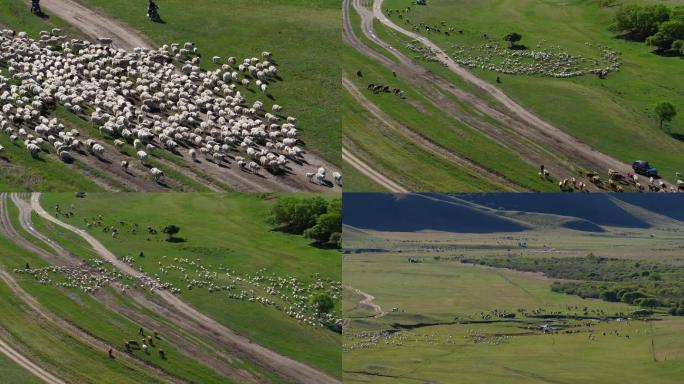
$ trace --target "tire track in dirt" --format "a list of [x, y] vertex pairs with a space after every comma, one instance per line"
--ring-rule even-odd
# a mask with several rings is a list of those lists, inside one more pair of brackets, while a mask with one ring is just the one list
[[[337, 384], [341, 382], [312, 367], [284, 356], [257, 344], [214, 320], [183, 301], [176, 296], [167, 291], [155, 291], [153, 292], [174, 310], [172, 311], [184, 316], [188, 322], [192, 322], [194, 328], [206, 330], [226, 346], [245, 356], [253, 362], [275, 373], [293, 383], [330, 384]], [[85, 231], [63, 222], [47, 213], [40, 204], [40, 193], [32, 193], [31, 200], [31, 208], [42, 217], [56, 224], [77, 234], [87, 241], [104, 260], [108, 261], [123, 274], [139, 279], [144, 275], [119, 259], [94, 237]]]
[[49, 384], [66, 384], [66, 383], [30, 360], [21, 354], [0, 338], [0, 353], [2, 353], [17, 364], [32, 374]]
[[[96, 350], [107, 351], [111, 346], [109, 343], [94, 336], [75, 325], [59, 317], [44, 307], [33, 297], [23, 290], [11, 276], [5, 271], [0, 270], [0, 278], [12, 291], [15, 295], [19, 298], [32, 310], [39, 316], [52, 323], [71, 335], [71, 336]], [[120, 352], [116, 357], [126, 361], [144, 370], [152, 371], [157, 377], [169, 383], [182, 383], [189, 384], [192, 383], [170, 374], [158, 367], [136, 358], [124, 352]]]
[[501, 189], [511, 192], [527, 190], [526, 188], [500, 174], [492, 170], [482, 167], [470, 160], [462, 157], [455, 153], [431, 141], [414, 130], [395, 121], [364, 96], [361, 93], [350, 80], [343, 78], [342, 80], [343, 86], [359, 104], [384, 124], [396, 131], [410, 142], [435, 155], [466, 169], [473, 170], [479, 175], [485, 175], [492, 179], [490, 182], [498, 184]]
[[374, 169], [354, 155], [350, 151], [343, 147], [342, 150], [342, 159], [370, 179], [379, 184], [389, 191], [395, 193], [406, 193], [410, 191], [385, 176], [381, 173]]
[[[117, 313], [122, 313], [132, 321], [141, 325], [148, 329], [156, 329], [172, 342], [180, 351], [239, 383], [250, 384], [259, 384], [271, 382], [261, 377], [257, 377], [247, 370], [232, 367], [235, 358], [221, 350], [225, 347], [217, 344], [211, 345], [204, 340], [192, 335], [193, 329], [184, 324], [182, 319], [161, 305], [152, 301], [145, 295], [134, 290], [126, 289], [120, 284], [113, 284], [114, 288], [134, 299], [139, 308], [154, 309], [158, 313], [165, 313], [164, 319], [174, 319], [179, 322], [164, 323], [155, 320], [141, 313], [137, 314], [128, 307], [123, 306], [112, 295], [101, 292], [95, 295], [107, 308]], [[82, 260], [69, 252], [54, 241], [35, 229], [32, 224], [31, 217], [32, 209], [30, 203], [20, 198], [19, 194], [13, 193], [11, 198], [20, 211], [20, 223], [23, 229], [33, 236], [50, 246], [56, 253], [51, 254], [27, 241], [14, 231], [12, 240], [56, 265], [73, 266], [83, 264]], [[0, 201], [0, 214], [5, 208], [6, 198]], [[7, 226], [0, 219], [0, 231]], [[212, 335], [208, 340], [214, 340]]]
[[[382, 12], [382, 5], [384, 0], [374, 0], [372, 12], [374, 18], [378, 20], [384, 25], [420, 42], [437, 53], [438, 60], [444, 64], [454, 73], [466, 81], [478, 87], [492, 97], [526, 124], [527, 128], [519, 132], [527, 137], [535, 137], [541, 142], [545, 142], [550, 144], [569, 155], [570, 158], [576, 158], [584, 163], [600, 170], [617, 169], [622, 171], [632, 169], [629, 165], [599, 151], [540, 118], [516, 102], [496, 87], [481, 79], [459, 65], [452, 59], [438, 46], [422, 35], [403, 29], [387, 18]], [[485, 113], [489, 113], [488, 108], [479, 103], [474, 106]]]

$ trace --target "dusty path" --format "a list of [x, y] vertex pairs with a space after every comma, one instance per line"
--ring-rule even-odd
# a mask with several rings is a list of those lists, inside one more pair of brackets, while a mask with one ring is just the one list
[[379, 318], [384, 316], [388, 313], [381, 308], [381, 306], [373, 302], [375, 299], [375, 297], [369, 294], [358, 289], [354, 288], [350, 286], [345, 286], [343, 287], [352, 291], [356, 294], [363, 297], [363, 299], [359, 301], [359, 305], [363, 307], [371, 310], [374, 314], [374, 318]]
[[[261, 346], [238, 334], [202, 313], [167, 291], [155, 291], [154, 293], [178, 312], [183, 314], [195, 321], [198, 328], [210, 329], [225, 345], [249, 357], [250, 360], [294, 383], [331, 384], [340, 384], [339, 380], [333, 378], [307, 365], [281, 355]], [[85, 231], [63, 222], [47, 213], [40, 204], [40, 193], [33, 193], [31, 197], [31, 207], [42, 217], [77, 234], [87, 241], [104, 260], [108, 261], [121, 272], [137, 279], [142, 278], [143, 274], [119, 259], [94, 237]]]
[[34, 363], [22, 355], [2, 340], [0, 338], [0, 352], [20, 366], [39, 378], [49, 384], [66, 384], [65, 382]]
[[529, 125], [527, 134], [535, 136], [543, 135], [556, 142], [561, 146], [573, 151], [579, 156], [597, 167], [603, 172], [610, 168], [626, 172], [632, 167], [608, 155], [594, 149], [590, 146], [540, 118], [513, 100], [498, 88], [479, 78], [466, 69], [460, 66], [452, 59], [438, 46], [422, 35], [406, 30], [397, 25], [385, 16], [382, 11], [383, 0], [373, 0], [373, 16], [383, 24], [413, 39], [417, 40], [435, 52], [439, 61], [446, 65], [450, 70], [463, 79], [477, 86], [516, 115], [520, 119]]
[[[330, 182], [323, 185], [309, 182], [304, 175], [308, 172], [313, 172], [320, 167], [324, 167], [331, 176], [333, 172], [340, 172], [339, 168], [311, 152], [305, 151], [299, 163], [291, 162], [289, 171], [284, 175], [273, 175], [263, 170], [256, 174], [238, 169], [236, 162], [231, 164], [225, 163], [221, 167], [209, 161], [193, 161], [187, 156], [182, 156], [192, 171], [166, 163], [167, 167], [175, 167], [177, 171], [195, 180], [202, 180], [197, 176], [189, 176], [190, 173], [200, 172], [211, 176], [225, 182], [237, 191], [250, 191], [267, 192], [274, 191], [293, 192], [300, 191], [323, 192], [341, 192], [341, 187]], [[130, 50], [136, 47], [154, 48], [155, 44], [142, 34], [124, 23], [113, 19], [74, 0], [42, 0], [41, 5], [47, 14], [53, 14], [72, 25], [94, 41], [99, 37], [107, 37], [113, 39], [115, 47]], [[132, 181], [130, 177], [124, 183], [134, 190], [157, 190], [161, 188], [157, 185], [148, 185], [150, 189], [144, 189], [145, 185]], [[104, 170], [116, 174], [121, 173], [117, 168], [120, 161], [113, 161], [114, 166]], [[133, 12], [146, 12], [145, 4], [141, 3]], [[206, 185], [213, 190], [223, 189], [213, 185]], [[105, 189], [112, 190], [118, 188], [108, 185]], [[130, 163], [134, 163], [134, 159], [128, 159]], [[107, 153], [117, 153], [108, 150]], [[117, 175], [119, 178], [126, 175]], [[29, 5], [31, 0], [26, 0]]]
[[345, 148], [342, 148], [342, 158], [353, 167], [360, 172], [375, 182], [381, 185], [390, 192], [399, 193], [405, 193], [409, 192], [408, 190], [372, 168], [357, 157]]
[[[82, 329], [59, 317], [43, 306], [34, 298], [22, 289], [12, 277], [7, 272], [0, 270], [0, 278], [13, 292], [20, 299], [32, 310], [39, 316], [48, 321], [56, 325], [63, 330], [69, 333], [70, 335], [96, 350], [105, 351], [112, 345], [86, 332]], [[114, 357], [126, 361], [149, 373], [154, 373], [155, 377], [170, 383], [191, 383], [187, 381], [171, 375], [159, 368], [134, 357], [126, 353], [117, 353]]]
[[490, 183], [495, 184], [504, 191], [523, 191], [527, 189], [523, 186], [517, 185], [515, 181], [508, 179], [492, 170], [484, 168], [473, 162], [454, 153], [438, 144], [431, 141], [409, 128], [395, 121], [364, 96], [352, 82], [345, 78], [342, 79], [343, 86], [359, 104], [384, 124], [393, 129], [408, 140], [434, 155], [441, 157], [459, 166], [473, 171], [480, 176], [486, 176]]
[[[151, 48], [153, 45], [147, 38], [133, 29], [119, 22], [112, 20], [98, 12], [81, 4], [74, 0], [41, 0], [41, 7], [46, 14], [53, 14], [82, 31], [85, 35], [94, 40], [100, 37], [105, 37], [112, 38], [114, 47], [130, 50], [137, 47]], [[146, 11], [144, 2], [137, 6], [133, 6], [132, 12], [139, 12], [144, 15]], [[30, 5], [31, 1], [25, 1]]]
[[[547, 144], [542, 145], [532, 139], [517, 133], [525, 126], [521, 122], [491, 107], [486, 101], [460, 89], [445, 79], [426, 69], [377, 37], [373, 30], [373, 13], [362, 5], [360, 0], [344, 0], [343, 13], [344, 28], [343, 35], [345, 42], [364, 55], [372, 59], [396, 73], [401, 78], [420, 91], [425, 98], [439, 109], [453, 118], [480, 131], [499, 146], [518, 153], [522, 160], [535, 167], [544, 163], [553, 175], [562, 176], [572, 174], [573, 163]], [[389, 51], [396, 57], [397, 61], [391, 60], [368, 46], [355, 35], [349, 14], [352, 6], [361, 17], [361, 29], [365, 36], [375, 44]], [[478, 105], [480, 114], [468, 113], [446, 94], [454, 95], [461, 103], [468, 105]], [[495, 118], [503, 127], [517, 126], [519, 130], [505, 129], [495, 125], [484, 116]]]
[[[110, 310], [122, 314], [135, 323], [139, 324], [147, 329], [156, 329], [185, 354], [210, 367], [236, 382], [243, 384], [259, 384], [271, 382], [245, 369], [237, 368], [233, 364], [236, 357], [223, 351], [223, 345], [210, 345], [207, 341], [213, 341], [213, 335], [204, 335], [206, 340], [194, 335], [195, 324], [188, 323], [185, 319], [157, 303], [152, 301], [146, 296], [134, 290], [123, 290], [121, 284], [114, 283], [114, 288], [133, 298], [138, 308], [137, 312], [128, 306], [122, 306], [120, 300], [113, 297], [113, 293], [98, 292], [94, 296]], [[23, 245], [25, 249], [38, 254], [45, 259], [57, 265], [63, 265], [70, 266], [83, 264], [80, 259], [34, 228], [31, 219], [32, 208], [29, 202], [22, 199], [17, 193], [13, 193], [11, 197], [13, 202], [20, 209], [19, 218], [20, 224], [25, 231], [47, 244], [54, 250], [54, 255], [28, 242], [17, 233], [10, 238], [15, 242]], [[147, 310], [153, 309], [157, 313], [163, 314], [166, 321], [161, 322], [143, 314]], [[0, 213], [5, 209], [6, 197], [0, 201]], [[5, 233], [3, 220], [0, 220], [0, 231]], [[27, 244], [33, 246], [28, 249]]]

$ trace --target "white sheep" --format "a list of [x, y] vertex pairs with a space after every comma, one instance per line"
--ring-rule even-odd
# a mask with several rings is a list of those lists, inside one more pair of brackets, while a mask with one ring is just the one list
[[148, 154], [144, 151], [140, 150], [142, 151], [137, 151], [136, 155], [139, 160], [140, 160], [141, 164], [146, 165], [147, 163], [148, 158]]
[[150, 172], [153, 176], [157, 182], [161, 179], [164, 175], [163, 171], [162, 171], [157, 168], [153, 168], [155, 167], [151, 168]]
[[342, 184], [342, 177], [341, 173], [337, 172], [333, 172], [333, 178], [335, 183], [339, 186], [343, 185]]

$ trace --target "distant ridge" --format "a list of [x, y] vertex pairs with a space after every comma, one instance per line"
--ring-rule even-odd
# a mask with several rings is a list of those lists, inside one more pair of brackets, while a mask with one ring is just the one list
[[[611, 198], [625, 199], [629, 203], [648, 209], [651, 207], [644, 207], [642, 198], [651, 195], [645, 194], [625, 198], [630, 194], [617, 194], [603, 193], [597, 194], [539, 193], [466, 193], [449, 195], [458, 200], [462, 200], [496, 210], [531, 212], [572, 217], [580, 220], [573, 224], [567, 223], [563, 225], [571, 229], [596, 231], [595, 227], [590, 226], [585, 222], [590, 222], [597, 226], [607, 226], [627, 228], [650, 228], [651, 224], [647, 221], [633, 215], [613, 202]], [[649, 204], [665, 211], [668, 205], [657, 202], [665, 194], [653, 194], [653, 203]], [[680, 211], [682, 219], [684, 217], [684, 206]], [[676, 204], [672, 201], [669, 206], [670, 210]], [[641, 204], [634, 204], [633, 201], [642, 202]]]
[[344, 224], [359, 228], [379, 231], [396, 232], [435, 231], [471, 233], [516, 232], [527, 230], [530, 227], [511, 219], [500, 217], [491, 212], [472, 207], [456, 202], [450, 202], [431, 194], [388, 194], [366, 193], [345, 193], [344, 198], [344, 211], [343, 220]]

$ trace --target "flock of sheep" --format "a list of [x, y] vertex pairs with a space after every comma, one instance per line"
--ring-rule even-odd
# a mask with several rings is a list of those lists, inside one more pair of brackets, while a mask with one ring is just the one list
[[[604, 46], [597, 46], [600, 59], [573, 55], [567, 52], [560, 47], [550, 48], [543, 48], [538, 44], [537, 50], [519, 49], [513, 50], [508, 48], [505, 44], [490, 40], [476, 48], [456, 44], [452, 45], [453, 51], [451, 55], [456, 62], [464, 66], [514, 75], [535, 75], [548, 77], [563, 78], [582, 76], [592, 74], [602, 77], [619, 70], [621, 65], [620, 54]], [[589, 47], [593, 46], [589, 43], [585, 43]]]
[[311, 282], [304, 282], [294, 276], [279, 276], [264, 269], [251, 274], [244, 273], [222, 266], [204, 266], [199, 259], [195, 260], [184, 258], [168, 258], [163, 255], [158, 263], [160, 269], [152, 275], [155, 279], [159, 279], [170, 274], [176, 274], [184, 283], [187, 290], [203, 289], [212, 294], [218, 292], [226, 292], [228, 299], [259, 303], [282, 312], [304, 324], [311, 326], [328, 326], [341, 323], [341, 319], [332, 313], [321, 313], [312, 306], [311, 299], [313, 295], [324, 293], [331, 297], [335, 302], [341, 298], [341, 282], [321, 278], [317, 273]]
[[[241, 61], [232, 56], [224, 60], [216, 56], [211, 61], [218, 67], [214, 70], [201, 70], [198, 50], [192, 42], [165, 45], [155, 50], [136, 48], [132, 51], [112, 48], [110, 39], [100, 38], [97, 43], [65, 38], [59, 29], [41, 32], [40, 40], [31, 39], [26, 33], [5, 30], [0, 33], [0, 66], [6, 68], [5, 77], [0, 72], [0, 127], [13, 143], [21, 140], [33, 157], [40, 152], [56, 152], [63, 161], [73, 161], [73, 151], [87, 151], [99, 158], [105, 157], [105, 146], [95, 140], [80, 138], [83, 133], [75, 129], [68, 130], [58, 119], [50, 116], [50, 110], [57, 105], [84, 119], [89, 119], [104, 136], [112, 138], [117, 149], [122, 150], [126, 144], [135, 146], [137, 159], [146, 166], [150, 153], [158, 148], [178, 154], [184, 150], [192, 160], [202, 157], [217, 164], [228, 163], [231, 156], [241, 170], [257, 173], [263, 168], [274, 174], [285, 172], [290, 161], [300, 163], [304, 152], [298, 139], [297, 118], [283, 115], [283, 107], [274, 103], [268, 112], [264, 102], [258, 100], [249, 105], [242, 93], [253, 85], [266, 96], [270, 84], [279, 77], [270, 51]], [[318, 182], [326, 181], [325, 169], [319, 169], [313, 174]], [[152, 167], [149, 172], [159, 181], [164, 172]], [[120, 167], [127, 169], [130, 161], [123, 160]], [[341, 184], [341, 176], [336, 171], [335, 181]]]

